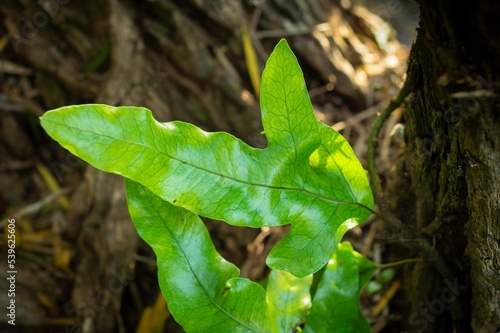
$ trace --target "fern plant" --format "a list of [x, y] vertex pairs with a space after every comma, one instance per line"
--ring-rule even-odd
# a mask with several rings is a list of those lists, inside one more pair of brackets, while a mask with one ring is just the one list
[[[80, 105], [64, 107], [46, 112], [41, 119], [41, 124], [48, 134], [71, 152], [99, 169], [124, 176], [130, 215], [140, 236], [152, 247], [157, 257], [159, 284], [173, 316], [187, 332], [291, 332], [301, 324], [304, 332], [369, 332], [369, 325], [359, 309], [359, 291], [372, 277], [376, 265], [354, 251], [349, 243], [338, 244], [345, 232], [367, 218], [372, 212], [373, 198], [365, 172], [346, 140], [330, 127], [316, 120], [300, 66], [285, 40], [280, 40], [269, 58], [262, 76], [261, 95], [262, 122], [268, 145], [265, 149], [253, 148], [228, 133], [206, 132], [191, 124], [178, 121], [158, 123], [149, 110], [139, 107], [115, 107], [104, 105]], [[289, 234], [269, 253], [266, 263], [272, 269], [266, 289], [254, 282], [240, 277], [238, 268], [225, 260], [218, 254], [199, 215], [224, 221], [232, 225], [258, 228], [292, 224]], [[311, 286], [314, 273], [322, 275], [315, 293], [311, 298]]]

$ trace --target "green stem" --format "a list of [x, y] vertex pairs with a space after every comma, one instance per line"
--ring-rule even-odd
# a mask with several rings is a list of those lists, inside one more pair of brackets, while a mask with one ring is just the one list
[[378, 269], [381, 269], [393, 267], [401, 265], [408, 263], [418, 262], [422, 262], [425, 261], [421, 258], [412, 258], [410, 259], [406, 259], [389, 263], [382, 264], [376, 265], [377, 270]]
[[391, 101], [389, 105], [380, 112], [378, 117], [375, 120], [372, 126], [368, 141], [367, 156], [368, 170], [369, 176], [376, 201], [380, 208], [384, 220], [394, 229], [402, 230], [403, 226], [401, 221], [391, 213], [384, 199], [383, 193], [380, 180], [375, 163], [375, 155], [376, 145], [380, 131], [384, 123], [389, 117], [393, 111], [399, 107], [411, 91], [409, 80], [406, 80], [404, 85], [396, 97]]
[[423, 262], [423, 259], [421, 258], [412, 258], [410, 259], [406, 259], [394, 262], [382, 264], [374, 264], [376, 265], [360, 272], [360, 273], [364, 273], [373, 270], [388, 268], [397, 266], [402, 265], [407, 263], [418, 262]]
[[[375, 154], [377, 139], [384, 122], [388, 119], [392, 112], [400, 106], [411, 91], [411, 85], [408, 78], [395, 99], [393, 99], [387, 107], [383, 109], [375, 120], [372, 127], [368, 141], [367, 158], [369, 177], [376, 201], [382, 214], [377, 214], [393, 229], [399, 231], [399, 236], [403, 241], [410, 238], [408, 229], [390, 210], [384, 198], [380, 180], [375, 163]], [[453, 273], [436, 250], [431, 245], [427, 240], [421, 238], [420, 243], [421, 249], [429, 259], [430, 258], [437, 270], [449, 281], [453, 281]], [[453, 311], [457, 314], [460, 310], [454, 307]], [[402, 260], [408, 262], [413, 259]]]

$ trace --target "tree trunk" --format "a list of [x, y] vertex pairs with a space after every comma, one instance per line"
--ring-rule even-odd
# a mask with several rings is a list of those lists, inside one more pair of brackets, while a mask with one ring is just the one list
[[394, 210], [405, 223], [416, 231], [416, 238], [427, 238], [453, 273], [451, 278], [440, 275], [428, 261], [406, 270], [406, 292], [413, 305], [407, 312], [405, 328], [409, 332], [464, 332], [491, 333], [500, 331], [500, 99], [500, 36], [498, 32], [498, 20], [500, 16], [500, 4], [493, 0], [467, 3], [421, 0], [421, 20], [418, 36], [410, 54], [408, 77], [412, 86], [412, 95], [407, 99], [404, 112], [406, 145], [404, 157], [398, 167], [398, 176], [390, 191]]

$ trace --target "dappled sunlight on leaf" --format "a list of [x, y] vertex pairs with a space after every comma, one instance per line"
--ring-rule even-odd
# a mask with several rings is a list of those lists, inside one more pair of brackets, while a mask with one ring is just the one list
[[85, 105], [65, 107], [45, 113], [41, 119], [43, 128], [64, 147], [99, 169], [121, 175], [145, 186], [162, 199], [200, 215], [239, 226], [257, 227], [293, 224], [290, 232], [270, 253], [267, 262], [271, 268], [286, 270], [299, 277], [304, 277], [320, 269], [328, 261], [346, 229], [344, 222], [349, 220], [361, 222], [370, 215], [373, 199], [364, 170], [346, 140], [338, 133], [315, 119], [300, 66], [285, 40], [281, 40], [271, 55], [262, 76], [261, 105], [264, 130], [269, 144], [266, 149], [252, 148], [233, 136], [224, 132], [207, 133], [193, 125], [177, 121], [162, 124], [154, 120], [149, 110], [137, 107], [114, 107], [102, 105]]

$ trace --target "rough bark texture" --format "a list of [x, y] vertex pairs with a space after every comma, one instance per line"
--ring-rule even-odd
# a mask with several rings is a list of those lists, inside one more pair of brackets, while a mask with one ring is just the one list
[[437, 273], [428, 262], [416, 265], [406, 271], [406, 290], [414, 305], [407, 312], [406, 329], [410, 332], [472, 332], [484, 333], [500, 331], [500, 99], [500, 36], [498, 32], [498, 19], [500, 15], [500, 4], [494, 0], [463, 4], [451, 1], [435, 1], [421, 0], [421, 26], [410, 56], [408, 78], [412, 82], [413, 92], [406, 102], [404, 114], [407, 145], [403, 161], [398, 168], [398, 179], [392, 187], [393, 208], [404, 222], [416, 230], [416, 238], [427, 238], [454, 273], [452, 282]]

